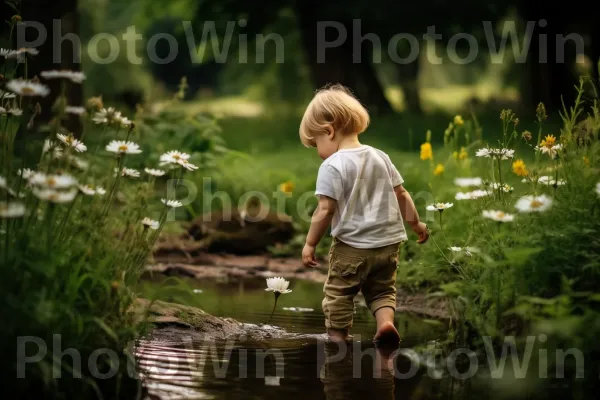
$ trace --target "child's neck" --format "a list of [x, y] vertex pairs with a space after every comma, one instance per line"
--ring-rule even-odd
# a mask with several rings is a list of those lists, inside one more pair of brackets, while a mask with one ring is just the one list
[[357, 135], [350, 135], [352, 136], [347, 136], [343, 138], [340, 142], [338, 146], [338, 150], [349, 149], [357, 148], [362, 146], [362, 145], [359, 141]]

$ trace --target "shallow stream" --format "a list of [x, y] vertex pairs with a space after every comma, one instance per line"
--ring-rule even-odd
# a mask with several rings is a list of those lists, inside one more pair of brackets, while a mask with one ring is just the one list
[[[494, 391], [485, 378], [457, 379], [445, 368], [433, 368], [434, 362], [423, 358], [424, 350], [435, 347], [436, 342], [446, 337], [447, 329], [443, 324], [402, 313], [397, 313], [395, 323], [402, 336], [401, 348], [391, 353], [375, 349], [371, 339], [375, 331], [374, 319], [359, 298], [356, 307], [352, 345], [345, 347], [324, 342], [323, 316], [321, 311], [322, 285], [314, 282], [293, 281], [291, 285], [292, 293], [281, 296], [270, 324], [303, 336], [291, 339], [271, 339], [258, 342], [244, 340], [216, 341], [193, 340], [187, 341], [163, 339], [142, 342], [137, 356], [150, 398], [157, 399], [370, 399], [376, 400], [399, 399], [446, 399], [517, 398], [515, 388], [503, 381], [509, 390]], [[268, 322], [273, 305], [273, 294], [264, 290], [266, 286], [264, 279], [225, 282], [186, 280], [187, 288], [163, 276], [143, 281], [140, 290], [144, 296], [199, 307], [216, 316], [231, 317], [243, 322], [260, 325]]]

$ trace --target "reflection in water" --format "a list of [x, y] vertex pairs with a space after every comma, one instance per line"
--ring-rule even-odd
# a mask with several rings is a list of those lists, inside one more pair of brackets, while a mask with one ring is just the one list
[[[371, 341], [375, 328], [375, 322], [369, 311], [359, 302], [356, 309], [352, 343], [345, 346], [323, 342], [324, 327], [321, 309], [322, 285], [316, 283], [295, 281], [292, 293], [285, 298], [271, 322], [289, 332], [307, 334], [297, 339], [271, 339], [260, 342], [250, 342], [241, 338], [229, 341], [202, 340], [198, 335], [186, 337], [186, 333], [156, 335], [149, 341], [140, 341], [137, 353], [140, 369], [150, 399], [276, 399], [281, 400], [356, 399], [367, 400], [456, 398], [456, 387], [452, 388], [447, 379], [432, 379], [423, 367], [418, 368], [402, 350], [442, 337], [445, 333], [444, 327], [437, 329], [418, 318], [401, 313], [397, 314], [395, 324], [403, 336], [402, 349], [390, 352], [376, 350]], [[264, 290], [264, 279], [232, 283], [218, 283], [207, 281], [188, 281], [196, 292], [181, 293], [174, 289], [162, 291], [161, 299], [199, 307], [215, 315], [232, 317], [248, 323], [259, 324], [266, 322], [272, 308], [271, 297]], [[147, 297], [156, 288], [156, 282], [144, 282], [141, 290]]]
[[369, 342], [344, 345], [309, 339], [301, 341], [290, 340], [261, 343], [189, 340], [182, 338], [185, 344], [159, 340], [141, 342], [137, 354], [140, 365], [140, 371], [149, 392], [148, 399], [243, 399], [250, 398], [263, 399], [283, 397], [287, 400], [298, 399], [375, 399], [379, 400], [452, 398], [447, 379], [434, 380], [427, 376], [425, 368], [420, 368], [399, 349], [388, 351], [377, 349]]

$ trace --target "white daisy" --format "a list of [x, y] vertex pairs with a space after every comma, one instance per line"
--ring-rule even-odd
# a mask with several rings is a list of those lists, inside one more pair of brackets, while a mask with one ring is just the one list
[[88, 196], [93, 196], [96, 194], [96, 190], [90, 185], [79, 185], [78, 187], [82, 193]]
[[35, 55], [40, 54], [38, 50], [34, 48], [19, 48], [21, 49], [14, 50], [10, 50], [2, 49], [2, 53], [0, 53], [3, 56], [9, 59], [13, 58], [17, 58], [21, 55], [25, 54], [30, 55]]
[[146, 227], [148, 227], [154, 230], [158, 229], [159, 227], [159, 221], [153, 220], [147, 217], [146, 217], [140, 222]]
[[484, 210], [481, 215], [485, 218], [491, 219], [495, 221], [502, 222], [512, 222], [514, 219], [514, 215], [506, 213], [502, 211], [496, 210]]
[[95, 113], [92, 119], [96, 124], [111, 124], [116, 121], [120, 121], [121, 117], [121, 112], [117, 111], [112, 107], [104, 108], [99, 111]]
[[467, 177], [468, 178], [456, 178], [454, 181], [455, 185], [462, 187], [478, 186], [482, 185], [482, 179], [478, 177], [471, 178]]
[[7, 111], [4, 107], [0, 107], [0, 115], [4, 115], [8, 112]]
[[497, 190], [501, 189], [504, 192], [509, 193], [513, 191], [514, 191], [514, 187], [511, 186], [507, 184], [501, 184], [496, 182], [492, 182], [491, 185], [492, 189]]
[[558, 157], [558, 152], [562, 149], [562, 145], [560, 144], [555, 144], [557, 145], [549, 146], [536, 146], [534, 149], [537, 151], [541, 151], [542, 154], [546, 154], [552, 158], [552, 159], [556, 159], [557, 155]]
[[87, 110], [83, 107], [79, 106], [69, 106], [65, 107], [65, 112], [70, 114], [79, 115], [83, 115], [86, 111]]
[[124, 141], [112, 140], [106, 147], [106, 151], [121, 154], [138, 154], [143, 152], [139, 147], [139, 145], [133, 142], [129, 141]]
[[454, 252], [460, 252], [464, 249], [461, 247], [452, 246], [448, 248], [450, 249], [450, 250]]
[[43, 173], [37, 172], [30, 177], [29, 182], [30, 184], [39, 186], [50, 189], [66, 189], [71, 187], [77, 185], [77, 180], [73, 177], [69, 175], [47, 175]]
[[47, 139], [44, 142], [44, 144], [42, 152], [45, 153], [50, 152], [48, 151], [52, 150], [53, 156], [59, 159], [62, 155], [62, 150], [58, 145], [57, 143], [51, 140]]
[[63, 143], [73, 148], [78, 152], [84, 152], [88, 149], [87, 148], [83, 143], [77, 139], [74, 138], [72, 134], [68, 135], [57, 133], [57, 138]]
[[181, 159], [177, 161], [177, 164], [181, 165], [184, 168], [191, 171], [198, 169], [198, 168], [196, 165], [189, 163], [189, 161], [185, 159]]
[[126, 117], [122, 116], [123, 117], [115, 118], [115, 123], [117, 123], [121, 125], [123, 127], [129, 127], [132, 125], [132, 121], [130, 120]]
[[145, 168], [144, 171], [148, 174], [152, 176], [159, 177], [165, 175], [166, 172], [164, 170], [156, 169]]
[[292, 292], [292, 290], [288, 289], [290, 282], [286, 280], [282, 277], [274, 277], [272, 278], [267, 278], [266, 281], [268, 287], [264, 290], [268, 291], [272, 291], [280, 294], [284, 294]]
[[437, 211], [442, 212], [446, 209], [451, 208], [453, 205], [453, 203], [437, 203], [430, 205], [425, 208], [429, 211]]
[[26, 210], [24, 204], [17, 202], [4, 202], [3, 200], [0, 204], [0, 218], [13, 218], [20, 217], [24, 215]]
[[542, 212], [548, 210], [552, 206], [553, 200], [549, 197], [543, 194], [539, 196], [528, 195], [523, 197], [518, 200], [515, 206], [519, 211], [524, 212]]
[[23, 179], [27, 180], [29, 179], [34, 175], [35, 171], [31, 170], [33, 169], [26, 168], [22, 170], [20, 169], [17, 170], [17, 174], [23, 178]]
[[566, 181], [560, 178], [557, 182], [553, 177], [549, 176], [542, 176], [538, 178], [538, 182], [546, 185], [553, 186], [558, 186], [565, 185]]
[[7, 112], [12, 115], [15, 116], [21, 116], [23, 114], [23, 110], [19, 108], [13, 107], [14, 108], [10, 108]]
[[96, 186], [95, 191], [96, 189], [96, 194], [101, 195], [102, 195], [106, 194], [106, 190], [101, 186]]
[[[134, 169], [127, 168], [123, 168], [121, 172], [121, 176], [133, 177], [136, 178], [140, 176], [140, 172]], [[115, 167], [115, 176], [118, 172], [118, 171]]]
[[476, 152], [476, 156], [481, 157], [486, 157], [488, 158], [493, 157], [505, 160], [513, 157], [515, 150], [503, 148], [482, 148]]
[[67, 70], [51, 70], [49, 71], [42, 71], [40, 74], [43, 78], [48, 79], [68, 79], [75, 83], [82, 83], [86, 77], [83, 72]]
[[179, 160], [189, 160], [190, 156], [189, 154], [181, 152], [174, 150], [176, 151], [170, 151], [161, 155], [159, 160], [161, 166], [168, 164], [177, 164]]
[[174, 200], [161, 199], [161, 202], [167, 206], [173, 208], [181, 207], [183, 205], [180, 201]]
[[489, 191], [481, 190], [473, 190], [475, 191], [467, 192], [460, 192], [456, 194], [455, 199], [458, 200], [469, 200], [478, 199], [482, 197], [487, 196], [491, 194]]
[[11, 91], [22, 96], [32, 97], [33, 96], [37, 96], [46, 97], [50, 93], [50, 89], [45, 85], [39, 83], [18, 79], [20, 80], [12, 80], [7, 83], [6, 87]]
[[51, 189], [43, 189], [33, 188], [33, 194], [37, 197], [42, 200], [49, 201], [55, 203], [67, 203], [73, 201], [78, 193], [78, 189], [72, 189], [68, 191], [58, 191]]

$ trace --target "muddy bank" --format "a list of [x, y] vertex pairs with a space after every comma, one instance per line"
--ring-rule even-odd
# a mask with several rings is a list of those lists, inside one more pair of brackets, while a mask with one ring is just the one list
[[[225, 254], [200, 253], [191, 259], [172, 254], [167, 257], [154, 257], [158, 263], [147, 267], [148, 273], [190, 278], [202, 280], [209, 279], [219, 279], [236, 280], [280, 276], [289, 280], [294, 279], [307, 280], [320, 283], [324, 283], [327, 277], [327, 264], [324, 260], [317, 268], [307, 268], [296, 258], [276, 258], [268, 255], [240, 256]], [[452, 317], [450, 304], [448, 299], [436, 297], [429, 299], [425, 293], [410, 293], [398, 288], [397, 303], [397, 310], [403, 312], [410, 312], [428, 318], [447, 320]]]

